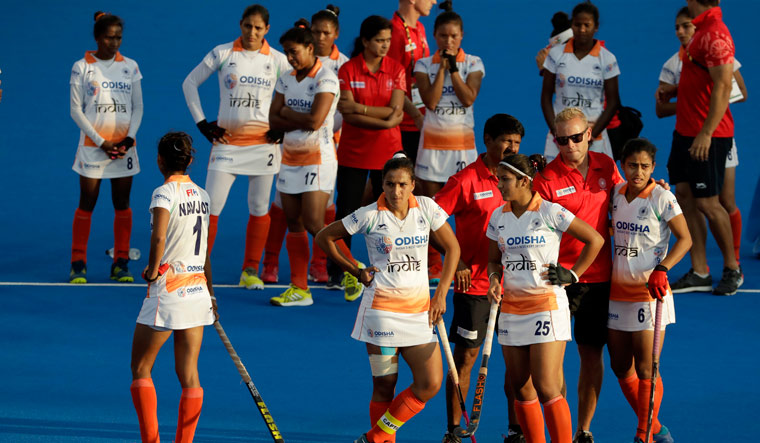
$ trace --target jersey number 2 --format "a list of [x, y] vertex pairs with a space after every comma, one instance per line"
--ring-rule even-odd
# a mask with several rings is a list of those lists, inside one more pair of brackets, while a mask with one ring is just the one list
[[195, 244], [195, 248], [194, 255], [199, 255], [200, 247], [201, 243], [202, 225], [202, 217], [198, 215], [196, 223], [193, 228], [193, 235], [197, 235]]

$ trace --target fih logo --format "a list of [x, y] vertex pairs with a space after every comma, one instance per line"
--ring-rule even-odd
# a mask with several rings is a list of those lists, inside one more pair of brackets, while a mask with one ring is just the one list
[[378, 238], [375, 245], [377, 250], [379, 253], [388, 254], [392, 251], [392, 242], [390, 237], [384, 236]]
[[237, 83], [237, 76], [233, 73], [229, 73], [225, 76], [224, 81], [225, 87], [228, 89], [232, 89], [236, 87]]
[[99, 84], [95, 81], [90, 81], [87, 85], [87, 93], [89, 96], [93, 96], [97, 95], [100, 89]]

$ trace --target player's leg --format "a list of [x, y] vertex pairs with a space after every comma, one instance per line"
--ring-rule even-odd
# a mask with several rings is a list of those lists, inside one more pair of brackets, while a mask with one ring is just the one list
[[286, 247], [289, 259], [290, 275], [290, 285], [288, 289], [278, 296], [270, 298], [270, 303], [276, 306], [307, 306], [313, 304], [311, 293], [308, 287], [307, 275], [309, 258], [309, 241], [302, 217], [303, 198], [304, 194], [294, 194], [280, 193], [288, 229], [286, 240]]
[[193, 441], [194, 434], [201, 411], [203, 400], [203, 390], [200, 385], [198, 373], [197, 364], [203, 336], [203, 325], [197, 327], [175, 331], [174, 342], [175, 369], [182, 388], [181, 398], [179, 403], [178, 420], [175, 442], [189, 443]]
[[734, 243], [734, 248], [737, 262], [740, 262], [740, 248], [742, 229], [742, 221], [741, 214], [735, 202], [735, 185], [736, 169], [738, 165], [738, 154], [735, 139], [732, 139], [732, 146], [728, 154], [726, 159], [724, 180], [722, 188], [720, 192], [720, 200], [721, 204], [729, 215]]
[[234, 174], [208, 169], [206, 181], [204, 188], [209, 195], [210, 203], [209, 233], [208, 240], [208, 250], [212, 251], [214, 245], [218, 227], [218, 219], [226, 203], [227, 198], [232, 185], [236, 177]]
[[[372, 372], [373, 388], [371, 400], [369, 405], [370, 427], [374, 427], [387, 411], [390, 407], [395, 396], [395, 390], [398, 377], [398, 348], [382, 347], [367, 343], [366, 346]], [[395, 441], [395, 434], [388, 440], [392, 442]]]
[[507, 346], [503, 345], [502, 348], [506, 369], [509, 374], [509, 380], [512, 386], [512, 390], [515, 394], [514, 404], [516, 417], [527, 441], [532, 442], [545, 443], [544, 424], [544, 419], [537, 393], [533, 385], [530, 369], [530, 346]]
[[261, 278], [264, 283], [277, 283], [278, 279], [279, 263], [279, 256], [285, 237], [287, 230], [287, 225], [285, 215], [282, 209], [281, 197], [279, 191], [275, 191], [275, 196], [269, 211], [270, 225], [264, 250], [264, 260]]
[[636, 414], [638, 408], [638, 400], [639, 378], [635, 371], [633, 357], [633, 344], [631, 332], [609, 329], [608, 332], [608, 351], [610, 358], [611, 368], [616, 376], [624, 396]]
[[[652, 370], [652, 354], [654, 331], [651, 330], [632, 332], [632, 348], [635, 365], [635, 372], [639, 379], [638, 403], [637, 414], [638, 418], [637, 437], [643, 441], [645, 438], [649, 412]], [[652, 417], [652, 435], [657, 434], [661, 432], [662, 426], [658, 419], [658, 414], [662, 400], [663, 394], [663, 384], [661, 378], [658, 373], [655, 387], [654, 408]], [[660, 351], [664, 343], [665, 331], [661, 329], [660, 340]]]
[[[319, 283], [327, 283], [327, 271], [326, 264], [327, 258], [325, 252], [312, 240], [312, 254], [308, 276], [309, 280]], [[334, 189], [330, 194], [326, 203], [324, 221], [324, 225], [327, 226], [335, 221]]]
[[530, 346], [530, 355], [531, 377], [539, 399], [544, 407], [545, 421], [553, 443], [572, 443], [572, 423], [569, 406], [565, 398], [561, 393], [563, 383], [562, 370], [566, 341], [555, 341], [546, 343], [535, 344]]
[[248, 176], [249, 184], [247, 199], [249, 211], [249, 217], [246, 230], [246, 238], [243, 264], [240, 283], [248, 289], [264, 289], [264, 283], [258, 276], [260, 261], [270, 226], [270, 217], [268, 211], [269, 197], [271, 190], [273, 175], [258, 175], [256, 176]]
[[142, 442], [159, 442], [157, 412], [157, 401], [155, 388], [151, 376], [151, 371], [158, 353], [162, 346], [169, 337], [173, 331], [157, 331], [145, 325], [137, 323], [135, 329], [133, 338], [131, 362], [132, 382], [130, 389], [133, 402], [138, 418]]
[[[361, 207], [362, 195], [367, 178], [367, 171], [362, 169], [348, 167], [339, 165], [337, 171], [336, 183], [335, 190], [337, 194], [336, 199], [336, 220], [342, 219]], [[328, 289], [343, 289], [343, 285], [344, 271], [336, 264], [329, 259], [327, 263], [328, 277], [328, 281], [327, 285]], [[347, 237], [344, 241], [349, 250], [351, 245], [351, 239]]]
[[97, 201], [101, 180], [97, 179], [80, 176], [80, 195], [78, 208], [75, 211], [72, 229], [72, 245], [70, 279], [70, 283], [87, 283], [86, 272], [87, 248], [90, 231], [92, 213]]
[[111, 193], [115, 214], [113, 229], [114, 231], [114, 252], [113, 263], [111, 269], [111, 279], [121, 282], [133, 282], [134, 278], [129, 271], [127, 266], [129, 259], [130, 240], [132, 225], [132, 211], [130, 207], [130, 196], [133, 176], [115, 178], [111, 179]]

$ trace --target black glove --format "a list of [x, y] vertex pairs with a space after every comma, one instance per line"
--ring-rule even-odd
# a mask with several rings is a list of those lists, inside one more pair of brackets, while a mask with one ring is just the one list
[[549, 264], [547, 272], [547, 280], [553, 285], [560, 285], [571, 284], [576, 283], [578, 279], [574, 272], [558, 264]]
[[266, 137], [268, 142], [272, 144], [277, 144], [282, 143], [284, 136], [284, 131], [279, 130], [269, 129], [266, 133]]
[[216, 123], [216, 121], [212, 122], [208, 122], [204, 119], [196, 124], [198, 128], [207, 140], [213, 144], [216, 140], [224, 136], [225, 132], [226, 132], [224, 128], [219, 127]]
[[135, 142], [134, 138], [129, 137], [125, 137], [122, 141], [119, 142], [114, 144], [115, 148], [119, 149], [123, 147], [127, 151], [132, 147], [134, 146]]
[[449, 64], [449, 72], [453, 74], [453, 73], [458, 72], [458, 69], [456, 61], [456, 56], [443, 51], [442, 56], [448, 60]]

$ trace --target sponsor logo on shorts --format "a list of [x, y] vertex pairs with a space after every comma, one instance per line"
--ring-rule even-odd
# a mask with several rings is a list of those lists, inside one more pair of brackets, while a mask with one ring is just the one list
[[204, 272], [204, 266], [194, 265], [190, 265], [192, 266], [187, 266], [187, 271], [190, 272]]
[[608, 313], [608, 319], [613, 320], [619, 320], [619, 315], [616, 313], [610, 313], [612, 312]]
[[474, 200], [477, 200], [489, 198], [493, 197], [493, 193], [492, 189], [487, 191], [479, 192], [474, 193], [473, 196]]
[[378, 238], [375, 244], [375, 246], [378, 252], [384, 254], [389, 254], [392, 249], [392, 242], [390, 237], [384, 236]]
[[187, 295], [190, 295], [199, 293], [203, 292], [203, 287], [201, 286], [196, 286], [192, 287], [186, 288], [186, 291]]
[[707, 189], [707, 185], [704, 183], [696, 183], [696, 189]]
[[84, 162], [80, 161], [79, 164], [80, 164], [80, 168], [87, 169], [101, 169], [101, 165]]
[[368, 328], [367, 331], [369, 337], [394, 337], [395, 335], [393, 331], [378, 331]]
[[498, 328], [497, 331], [498, 335], [503, 336], [509, 335], [508, 334], [508, 330], [506, 329]]
[[421, 260], [417, 260], [414, 256], [409, 255], [405, 255], [401, 260], [391, 261], [389, 257], [386, 268], [387, 272], [391, 273], [410, 272], [419, 272], [421, 269]]
[[228, 163], [234, 162], [234, 158], [222, 155], [215, 155], [212, 160], [215, 161], [226, 162], [230, 162]]

